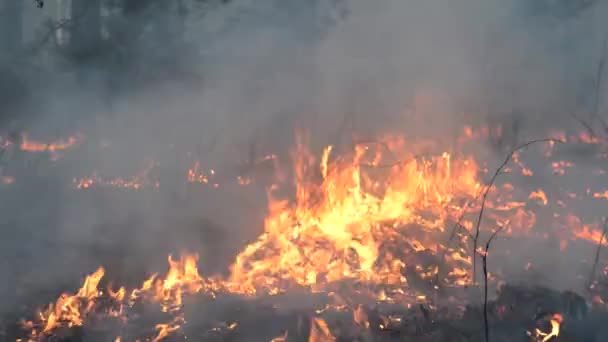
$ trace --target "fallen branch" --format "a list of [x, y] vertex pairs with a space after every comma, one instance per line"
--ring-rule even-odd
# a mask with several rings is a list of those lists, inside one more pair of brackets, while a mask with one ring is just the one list
[[494, 186], [495, 180], [512, 158], [515, 153], [533, 144], [544, 142], [564, 143], [561, 140], [550, 138], [543, 139], [531, 140], [514, 148], [508, 155], [503, 162], [497, 169], [493, 175], [482, 196], [482, 200], [480, 209], [475, 228], [475, 232], [472, 237], [473, 243], [473, 248], [472, 283], [475, 284], [477, 276], [477, 259], [475, 255], [477, 250], [479, 234], [480, 234], [480, 228], [485, 208], [486, 201], [490, 190]]
[[608, 217], [606, 217], [603, 221], [603, 228], [601, 236], [596, 250], [594, 262], [591, 271], [588, 281], [587, 285], [587, 289], [590, 289], [592, 285], [594, 278], [595, 278], [596, 268], [598, 264], [603, 241], [608, 231]]
[[480, 253], [482, 260], [483, 265], [484, 281], [484, 300], [483, 309], [484, 325], [484, 329], [485, 341], [488, 342], [490, 341], [489, 329], [488, 310], [487, 305], [488, 307], [488, 279], [487, 262], [488, 252], [492, 241], [500, 231], [504, 230], [504, 225], [498, 228], [490, 237], [486, 243], [484, 252]]

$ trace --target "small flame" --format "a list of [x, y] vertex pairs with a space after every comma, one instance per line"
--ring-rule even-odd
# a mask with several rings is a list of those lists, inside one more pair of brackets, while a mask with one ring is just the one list
[[[49, 304], [48, 308], [39, 313], [40, 323], [37, 325], [42, 326], [41, 333], [46, 334], [62, 326], [69, 327], [78, 326], [82, 326], [88, 314], [94, 309], [97, 299], [101, 294], [98, 288], [99, 283], [104, 274], [104, 269], [100, 267], [92, 274], [86, 277], [81, 288], [74, 294], [62, 293], [55, 303]], [[38, 334], [37, 331], [33, 331], [31, 338], [35, 338]], [[35, 325], [33, 322], [26, 322], [26, 327]]]
[[150, 341], [153, 342], [157, 342], [161, 341], [170, 335], [175, 331], [179, 329], [180, 329], [180, 325], [176, 324], [158, 324], [154, 327], [158, 332], [156, 337]]
[[65, 140], [58, 140], [50, 142], [42, 142], [30, 139], [24, 132], [21, 139], [20, 150], [28, 152], [50, 152], [52, 159], [57, 159], [58, 156], [58, 152], [71, 148], [80, 143], [84, 138], [80, 135], [72, 136]]
[[321, 318], [315, 317], [311, 320], [310, 332], [308, 342], [332, 342], [336, 340], [330, 331], [326, 321]]
[[553, 337], [558, 337], [560, 333], [560, 328], [563, 321], [563, 316], [558, 313], [554, 313], [550, 321], [551, 327], [551, 331], [547, 333], [543, 332], [536, 328], [536, 335], [539, 342], [546, 342], [550, 341]]
[[545, 207], [548, 203], [548, 200], [546, 195], [544, 191], [541, 189], [539, 189], [536, 191], [531, 192], [528, 198], [530, 199], [534, 199], [539, 200]]

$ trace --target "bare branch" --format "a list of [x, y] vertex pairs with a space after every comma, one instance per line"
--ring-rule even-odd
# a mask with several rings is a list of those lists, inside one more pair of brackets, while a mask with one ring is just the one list
[[503, 225], [496, 229], [490, 237], [486, 243], [484, 252], [481, 256], [483, 264], [484, 282], [484, 302], [483, 306], [484, 326], [485, 341], [488, 342], [490, 341], [489, 327], [488, 310], [488, 280], [487, 261], [488, 253], [491, 243], [498, 233], [503, 230], [506, 225]]
[[542, 139], [532, 140], [518, 146], [511, 151], [500, 166], [497, 169], [493, 175], [482, 196], [482, 200], [480, 209], [475, 228], [475, 232], [473, 236], [473, 271], [472, 269], [473, 274], [472, 279], [474, 285], [476, 282], [476, 274], [477, 266], [475, 254], [477, 249], [481, 223], [483, 218], [487, 197], [492, 187], [494, 186], [495, 180], [512, 158], [515, 153], [533, 144], [544, 142], [548, 142], [563, 143], [563, 141], [561, 140], [551, 138]]
[[[15, 62], [29, 56], [37, 54], [51, 39], [58, 30], [66, 28], [72, 28], [80, 22], [82, 18], [84, 18], [90, 7], [91, 7], [89, 2], [88, 5], [83, 8], [81, 12], [77, 13], [71, 19], [61, 20], [50, 26], [40, 37], [34, 41], [29, 43], [14, 56], [11, 57], [12, 61], [10, 62]], [[44, 1], [40, 1], [36, 0], [38, 7], [44, 6]]]
[[597, 137], [597, 136], [591, 125], [584, 120], [573, 113], [570, 112], [569, 115], [572, 118], [580, 124], [580, 125], [584, 127], [591, 137]]
[[604, 130], [608, 132], [608, 126], [605, 121], [598, 117], [599, 115], [599, 105], [601, 89], [602, 89], [603, 73], [605, 64], [607, 43], [608, 43], [608, 35], [604, 40], [602, 46], [601, 56], [599, 62], [596, 76], [596, 80], [594, 97], [594, 101], [591, 115], [591, 124], [593, 124], [594, 120], [598, 118], [604, 129]]
[[486, 254], [487, 254], [487, 250], [488, 251], [491, 244], [491, 243], [498, 233], [504, 229], [504, 226], [500, 226], [496, 231], [495, 230], [488, 240], [485, 247]]

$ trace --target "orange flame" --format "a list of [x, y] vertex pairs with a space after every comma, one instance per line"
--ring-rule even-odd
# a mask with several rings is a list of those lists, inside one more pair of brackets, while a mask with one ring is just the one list
[[560, 333], [560, 327], [563, 321], [563, 316], [558, 313], [554, 313], [550, 321], [551, 327], [551, 331], [547, 333], [543, 332], [536, 328], [536, 335], [539, 342], [546, 342], [550, 341], [554, 337], [558, 337]]
[[[67, 293], [62, 293], [55, 303], [49, 304], [48, 308], [39, 313], [39, 321], [37, 325], [42, 327], [41, 332], [45, 334], [63, 326], [67, 327], [78, 326], [82, 326], [88, 314], [93, 311], [97, 299], [101, 294], [98, 288], [99, 283], [104, 274], [104, 269], [100, 267], [96, 272], [86, 277], [81, 288], [74, 295]], [[39, 335], [38, 330], [33, 330], [31, 336], [34, 338]], [[25, 326], [34, 326], [34, 322], [26, 322]]]
[[329, 329], [327, 323], [322, 318], [314, 317], [311, 321], [310, 332], [308, 342], [332, 342], [336, 340], [336, 339], [332, 334]]
[[[278, 283], [290, 282], [317, 290], [327, 283], [343, 279], [355, 279], [374, 282], [406, 283], [400, 273], [405, 264], [389, 255], [380, 256], [380, 246], [385, 240], [402, 239], [414, 246], [422, 246], [416, 239], [404, 237], [402, 229], [409, 224], [418, 224], [428, 231], [442, 232], [448, 217], [444, 208], [456, 205], [457, 200], [474, 196], [480, 186], [476, 179], [477, 167], [473, 159], [467, 158], [455, 160], [447, 152], [439, 156], [411, 160], [383, 170], [364, 170], [361, 165], [366, 157], [366, 148], [357, 148], [351, 158], [342, 158], [330, 163], [328, 159], [331, 148], [325, 149], [319, 169], [315, 168], [315, 159], [301, 139], [296, 146], [295, 157], [296, 199], [293, 205], [287, 201], [274, 199], [270, 192], [269, 213], [265, 221], [265, 233], [241, 252], [232, 267], [228, 287], [233, 291], [248, 293], [264, 290], [274, 294], [279, 290]], [[436, 249], [432, 245], [422, 244], [427, 248]]]
[[22, 136], [20, 147], [21, 150], [29, 152], [50, 152], [52, 159], [57, 159], [58, 155], [58, 152], [71, 148], [80, 143], [84, 139], [81, 135], [70, 136], [67, 140], [60, 140], [49, 142], [43, 142], [37, 141], [30, 139], [25, 132]]

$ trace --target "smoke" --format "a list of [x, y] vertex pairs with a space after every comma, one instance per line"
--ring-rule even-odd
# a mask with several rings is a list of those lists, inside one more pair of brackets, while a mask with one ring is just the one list
[[[524, 120], [524, 136], [537, 137], [556, 125], [575, 127], [569, 113], [588, 113], [602, 40], [608, 31], [601, 19], [607, 6], [599, 2], [559, 20], [551, 10], [527, 8], [524, 1], [444, 0], [314, 1], [233, 1], [203, 10], [193, 5], [185, 20], [184, 35], [188, 48], [176, 47], [163, 52], [159, 42], [131, 47], [141, 59], [133, 67], [146, 68], [158, 53], [168, 54], [184, 73], [195, 75], [196, 83], [186, 76], [154, 77], [136, 88], [109, 65], [63, 65], [51, 51], [44, 57], [54, 68], [42, 74], [23, 69], [31, 89], [22, 119], [15, 126], [36, 136], [51, 137], [83, 132], [86, 144], [65, 154], [58, 162], [38, 162], [48, 174], [32, 184], [20, 185], [2, 194], [5, 214], [2, 236], [15, 236], [5, 244], [3, 260], [19, 260], [16, 264], [4, 264], [0, 270], [4, 275], [20, 269], [17, 282], [25, 288], [45, 288], [63, 281], [73, 285], [81, 274], [103, 263], [118, 266], [118, 277], [140, 279], [133, 272], [148, 272], [164, 266], [166, 253], [187, 246], [201, 251], [207, 269], [224, 270], [236, 251], [260, 232], [264, 208], [263, 189], [230, 189], [183, 194], [185, 171], [197, 159], [206, 167], [232, 173], [250, 157], [252, 144], [256, 158], [272, 152], [285, 156], [295, 128], [307, 129], [316, 147], [344, 142], [353, 132], [370, 137], [388, 131], [426, 138], [456, 137], [463, 123], [478, 125], [493, 117], [506, 122], [517, 116]], [[150, 161], [158, 164], [169, 191], [75, 193], [64, 183], [92, 174], [127, 177], [141, 171]], [[529, 257], [550, 263], [555, 245]], [[555, 281], [571, 286], [563, 272]], [[15, 279], [5, 278], [7, 292]], [[86, 83], [72, 76], [85, 73]], [[565, 6], [546, 0], [547, 6]], [[497, 241], [494, 248], [506, 248]], [[548, 267], [545, 276], [555, 273]]]

